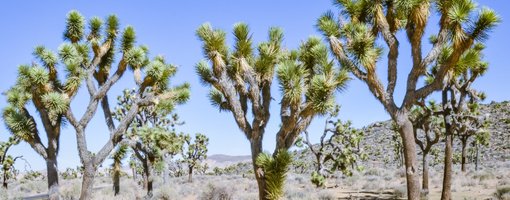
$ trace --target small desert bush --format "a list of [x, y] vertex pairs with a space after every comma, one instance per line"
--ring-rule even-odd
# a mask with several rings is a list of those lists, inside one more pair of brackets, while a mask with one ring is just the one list
[[79, 180], [75, 179], [75, 180], [67, 182], [67, 183], [61, 185], [60, 189], [60, 193], [62, 197], [62, 199], [71, 200], [75, 199], [79, 199], [81, 189], [81, 185], [79, 182]]
[[226, 188], [227, 187], [212, 185], [214, 184], [208, 184], [206, 189], [201, 194], [199, 199], [204, 200], [231, 200], [233, 199], [232, 194], [233, 193]]
[[162, 200], [168, 200], [175, 199], [177, 195], [178, 196], [176, 191], [175, 190], [171, 185], [167, 184], [166, 186], [160, 187], [155, 190], [154, 193], [153, 199]]
[[401, 186], [393, 188], [393, 196], [396, 198], [405, 198], [407, 195], [407, 190], [406, 186]]
[[500, 200], [510, 200], [510, 185], [506, 185], [508, 186], [502, 186], [497, 188], [495, 193], [494, 194], [495, 197]]

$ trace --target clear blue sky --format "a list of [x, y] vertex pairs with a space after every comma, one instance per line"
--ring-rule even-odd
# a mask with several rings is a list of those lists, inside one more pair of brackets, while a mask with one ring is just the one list
[[[179, 66], [179, 70], [172, 83], [190, 82], [192, 86], [191, 100], [186, 104], [177, 108], [177, 112], [186, 123], [178, 130], [189, 133], [201, 132], [210, 137], [209, 154], [250, 155], [249, 143], [237, 127], [230, 113], [219, 113], [217, 109], [211, 106], [206, 96], [209, 89], [201, 85], [194, 71], [194, 65], [203, 58], [201, 46], [195, 35], [196, 28], [204, 22], [210, 22], [215, 27], [221, 28], [230, 33], [234, 23], [243, 21], [249, 24], [256, 42], [266, 39], [268, 27], [275, 26], [283, 28], [285, 35], [284, 45], [289, 48], [295, 48], [310, 35], [320, 35], [314, 27], [315, 21], [322, 13], [330, 9], [335, 9], [329, 0], [305, 1], [282, 0], [278, 1], [265, 0], [261, 1], [81, 1], [35, 1], [18, 4], [13, 1], [0, 1], [0, 58], [1, 62], [0, 91], [5, 92], [15, 81], [18, 65], [31, 63], [34, 59], [31, 54], [35, 45], [44, 45], [55, 51], [61, 43], [65, 17], [70, 10], [78, 10], [88, 19], [93, 16], [104, 18], [111, 13], [119, 16], [122, 27], [129, 25], [135, 26], [138, 44], [144, 44], [150, 47], [151, 56], [162, 54], [172, 63]], [[510, 27], [506, 20], [510, 18], [510, 5], [507, 1], [483, 0], [478, 3], [495, 9], [503, 19], [503, 23], [496, 28], [487, 42], [486, 58], [491, 64], [488, 73], [477, 81], [475, 87], [483, 89], [488, 95], [487, 102], [509, 100], [510, 96], [509, 82], [510, 68], [507, 64], [510, 54], [506, 48], [510, 45]], [[345, 92], [338, 95], [338, 102], [342, 105], [341, 118], [345, 120], [352, 120], [356, 127], [361, 127], [378, 120], [385, 120], [389, 117], [378, 102], [373, 98], [364, 84], [354, 79]], [[59, 168], [73, 167], [79, 164], [74, 133], [72, 127], [64, 127], [61, 139], [61, 147], [59, 157]], [[93, 151], [97, 151], [107, 141], [108, 133], [100, 110], [87, 129], [88, 145]], [[396, 95], [397, 99], [401, 99], [406, 76], [410, 67], [410, 56], [406, 40], [401, 33], [400, 37], [402, 50], [399, 62], [399, 77]], [[45, 162], [24, 142], [10, 150], [11, 154], [22, 155], [29, 160], [34, 170], [45, 169]], [[264, 150], [273, 151], [275, 141], [274, 136], [279, 124], [278, 115], [272, 115], [264, 140]], [[115, 100], [122, 89], [133, 87], [132, 74], [126, 74], [110, 93], [110, 100]], [[89, 97], [82, 90], [72, 107], [75, 112], [82, 113]], [[323, 119], [317, 118], [308, 130], [314, 134], [322, 131]], [[0, 141], [5, 140], [9, 135], [2, 121], [0, 127]], [[427, 36], [437, 31], [436, 22], [432, 22], [427, 30]], [[379, 68], [381, 79], [385, 80], [385, 64], [383, 59]], [[272, 111], [278, 113], [278, 101], [272, 101]], [[0, 109], [6, 105], [5, 95], [0, 97]], [[279, 99], [279, 90], [275, 87], [272, 94]], [[229, 42], [233, 38], [229, 35]]]

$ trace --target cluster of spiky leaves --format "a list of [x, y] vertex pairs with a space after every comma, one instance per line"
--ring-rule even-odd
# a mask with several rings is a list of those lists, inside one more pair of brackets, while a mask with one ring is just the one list
[[[324, 115], [334, 104], [335, 92], [344, 89], [349, 78], [346, 71], [340, 70], [334, 66], [333, 61], [328, 58], [328, 50], [318, 37], [312, 37], [302, 43], [298, 50], [286, 51], [282, 49], [281, 44], [283, 37], [282, 31], [277, 28], [270, 28], [268, 41], [260, 43], [256, 49], [252, 45], [251, 33], [247, 24], [239, 23], [234, 26], [233, 34], [235, 38], [234, 49], [229, 49], [226, 43], [226, 34], [222, 30], [214, 29], [208, 24], [204, 24], [196, 30], [197, 35], [202, 42], [205, 56], [209, 62], [203, 61], [197, 64], [196, 70], [203, 83], [213, 87], [209, 95], [211, 103], [222, 111], [228, 111], [232, 112], [238, 125], [245, 133], [247, 137], [262, 137], [257, 134], [251, 135], [252, 128], [256, 130], [263, 130], [269, 119], [269, 108], [272, 97], [270, 89], [274, 75], [277, 78], [282, 96], [281, 103], [281, 113], [282, 127], [278, 134], [278, 148], [289, 148], [301, 132], [305, 130], [312, 118], [317, 115]], [[253, 120], [251, 124], [246, 117], [248, 113], [248, 108], [252, 109]]]
[[[183, 140], [176, 134], [174, 129], [176, 125], [180, 125], [184, 122], [180, 122], [177, 114], [173, 113], [175, 105], [185, 103], [189, 98], [189, 85], [185, 85], [174, 89], [177, 95], [172, 98], [166, 99], [155, 105], [147, 106], [140, 108], [138, 113], [130, 127], [126, 136], [132, 149], [143, 155], [155, 157], [159, 162], [164, 154], [169, 154], [174, 155], [181, 151]], [[119, 121], [123, 119], [133, 104], [136, 97], [136, 90], [123, 90], [123, 95], [117, 98], [118, 102], [113, 117]]]
[[[349, 69], [358, 78], [367, 82], [375, 96], [388, 106], [387, 95], [393, 95], [396, 73], [396, 65], [398, 54], [398, 39], [395, 34], [400, 30], [405, 30], [413, 50], [413, 68], [410, 77], [411, 88], [416, 80], [422, 76], [426, 76], [426, 67], [436, 68], [439, 76], [436, 80], [428, 75], [428, 84], [436, 83], [426, 89], [440, 90], [439, 84], [446, 73], [464, 66], [465, 59], [469, 59], [477, 53], [469, 51], [478, 51], [475, 42], [483, 42], [487, 37], [489, 32], [500, 22], [500, 18], [494, 11], [487, 8], [479, 9], [472, 0], [437, 1], [400, 0], [380, 1], [357, 0], [337, 0], [333, 3], [342, 11], [338, 21], [332, 12], [328, 12], [320, 17], [317, 22], [317, 27], [324, 35], [330, 43], [330, 48], [344, 68]], [[428, 54], [426, 58], [422, 58], [421, 47], [421, 41], [431, 13], [434, 8], [440, 15], [440, 30], [437, 34], [430, 37], [435, 49]], [[387, 94], [383, 92], [379, 78], [375, 74], [376, 64], [382, 54], [382, 45], [378, 43], [377, 36], [382, 36], [383, 40], [389, 49], [388, 72], [389, 70]], [[431, 60], [442, 60], [441, 65], [430, 65]], [[438, 50], [443, 49], [442, 55], [436, 57], [436, 45]], [[406, 102], [406, 106], [410, 107], [414, 104]], [[423, 96], [424, 88], [419, 95]], [[430, 90], [424, 93], [429, 94]]]
[[197, 133], [195, 137], [194, 141], [192, 141], [192, 137], [188, 134], [184, 134], [180, 136], [184, 141], [184, 146], [182, 152], [182, 161], [188, 165], [195, 169], [198, 169], [202, 167], [201, 162], [206, 159], [207, 159], [207, 154], [208, 150], [207, 147], [209, 143], [209, 138], [203, 134]]
[[274, 157], [268, 153], [260, 153], [256, 160], [256, 164], [262, 168], [265, 174], [263, 175], [265, 183], [267, 186], [266, 190], [267, 194], [267, 199], [273, 200], [277, 200], [282, 198], [284, 194], [284, 185], [288, 168], [292, 161], [291, 155], [286, 151], [281, 150]]

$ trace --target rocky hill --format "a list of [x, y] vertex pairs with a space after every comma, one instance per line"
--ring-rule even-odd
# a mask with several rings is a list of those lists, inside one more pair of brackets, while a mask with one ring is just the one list
[[[481, 148], [481, 155], [482, 165], [485, 163], [490, 164], [496, 162], [504, 162], [510, 159], [510, 101], [505, 101], [503, 102], [493, 102], [481, 105], [480, 112], [487, 117], [489, 124], [488, 130], [491, 135], [489, 145], [490, 146]], [[365, 138], [362, 145], [369, 155], [369, 160], [368, 164], [376, 165], [383, 164], [387, 166], [398, 165], [400, 161], [395, 148], [396, 142], [395, 138], [400, 139], [392, 129], [392, 122], [389, 120], [386, 121], [373, 123], [361, 129], [365, 132]], [[435, 147], [439, 150], [439, 158], [435, 158], [440, 162], [442, 159], [442, 154], [444, 147], [444, 141], [440, 141]], [[461, 146], [459, 141], [454, 136], [454, 152], [459, 153]], [[421, 154], [418, 149], [418, 154]]]
[[[481, 166], [490, 167], [497, 163], [505, 162], [510, 160], [510, 101], [494, 102], [481, 105], [480, 112], [488, 117], [489, 125], [488, 129], [491, 135], [489, 146], [481, 148]], [[361, 164], [368, 168], [375, 167], [397, 167], [401, 165], [402, 160], [398, 155], [395, 146], [400, 138], [392, 129], [392, 123], [390, 119], [385, 121], [372, 123], [362, 128], [363, 132], [365, 133], [365, 137], [361, 145], [369, 156], [369, 159]], [[220, 167], [231, 166], [236, 163], [243, 163], [251, 161], [250, 156], [241, 156], [213, 155], [208, 157], [209, 166], [215, 166]], [[444, 141], [441, 141], [433, 147], [437, 149], [437, 155], [430, 155], [429, 160], [432, 165], [441, 166], [443, 158]], [[313, 157], [305, 148], [293, 152], [295, 159], [305, 160], [307, 166], [312, 166]], [[460, 142], [454, 137], [454, 156], [456, 160], [460, 157]], [[420, 149], [416, 154], [421, 155]], [[417, 157], [421, 162], [421, 156]], [[296, 165], [292, 167], [298, 168]], [[297, 168], [293, 170], [299, 171]]]

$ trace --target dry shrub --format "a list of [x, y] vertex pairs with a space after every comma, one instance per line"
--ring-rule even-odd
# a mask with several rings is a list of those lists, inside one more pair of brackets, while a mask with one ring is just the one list
[[497, 188], [495, 193], [494, 194], [495, 197], [500, 200], [510, 200], [510, 185], [506, 185], [508, 186], [502, 186]]
[[232, 194], [232, 192], [227, 189], [227, 188], [223, 186], [219, 186], [211, 184], [208, 184], [207, 188], [202, 193], [199, 199], [204, 200], [231, 200], [233, 199]]

